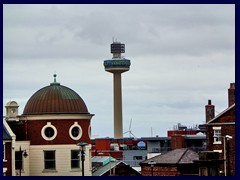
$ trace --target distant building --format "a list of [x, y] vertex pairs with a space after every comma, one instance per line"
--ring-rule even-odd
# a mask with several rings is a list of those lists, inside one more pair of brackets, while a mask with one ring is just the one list
[[176, 135], [195, 135], [199, 133], [201, 133], [205, 134], [206, 132], [206, 125], [204, 124], [196, 125], [195, 127], [187, 128], [188, 127], [180, 124], [182, 123], [178, 123], [178, 124], [174, 126], [173, 130], [168, 130], [167, 132], [167, 136], [170, 137]]
[[[6, 158], [9, 158], [5, 164], [12, 160], [11, 169], [8, 165], [4, 170], [6, 175], [19, 176], [82, 176], [82, 168], [79, 156], [79, 147], [76, 145], [80, 142], [84, 142], [88, 143], [85, 153], [84, 169], [85, 175], [89, 176], [92, 174], [91, 169], [91, 145], [90, 143], [91, 119], [93, 115], [89, 113], [86, 105], [82, 98], [73, 90], [65, 86], [60, 85], [56, 80], [56, 75], [54, 75], [54, 82], [47, 86], [42, 88], [32, 95], [28, 101], [25, 107], [22, 115], [18, 116], [18, 106], [16, 102], [12, 101], [6, 104], [6, 115], [5, 119], [7, 124], [16, 136], [16, 142], [12, 136], [7, 134], [7, 128], [5, 133], [6, 137], [3, 141], [5, 144]], [[10, 146], [13, 150], [11, 155]]]
[[116, 139], [112, 138], [97, 138], [91, 140], [92, 148], [92, 156], [110, 156], [118, 160], [120, 160], [134, 168], [141, 166], [138, 164], [145, 160], [149, 157], [152, 157], [157, 155], [162, 154], [175, 149], [188, 148], [196, 152], [206, 150], [206, 135], [202, 134], [201, 132], [196, 135], [177, 135], [170, 137], [153, 137], [131, 138]]

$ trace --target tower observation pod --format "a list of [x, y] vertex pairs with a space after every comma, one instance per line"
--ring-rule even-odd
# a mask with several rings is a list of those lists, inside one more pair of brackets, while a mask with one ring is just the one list
[[122, 99], [121, 80], [121, 73], [123, 73], [129, 70], [130, 66], [130, 60], [126, 59], [120, 55], [122, 54], [120, 53], [125, 53], [125, 44], [121, 44], [120, 42], [113, 42], [111, 45], [111, 52], [113, 55], [112, 59], [106, 60], [104, 62], [105, 71], [112, 73], [113, 73], [113, 83], [114, 103], [114, 139], [123, 138], [123, 134], [122, 115]]

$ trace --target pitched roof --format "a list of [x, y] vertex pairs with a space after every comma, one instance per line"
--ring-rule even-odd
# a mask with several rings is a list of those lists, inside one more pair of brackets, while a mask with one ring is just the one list
[[226, 113], [232, 109], [235, 108], [235, 102], [234, 104], [223, 111], [216, 116], [208, 122], [206, 123], [209, 124], [214, 122], [212, 121], [214, 121], [225, 114]]
[[156, 162], [156, 164], [189, 164], [193, 163], [193, 160], [198, 160], [199, 158], [199, 154], [189, 149], [185, 148], [180, 148], [182, 149], [177, 149], [170, 151], [167, 152], [161, 155], [156, 156], [152, 158], [146, 160], [140, 163], [141, 164], [147, 164], [152, 161]]
[[3, 140], [11, 140], [15, 139], [15, 135], [12, 131], [5, 119], [3, 119]]
[[140, 175], [140, 173], [136, 170], [131, 167], [124, 162], [122, 161], [116, 160], [114, 160], [112, 161], [107, 164], [103, 166], [100, 166], [96, 171], [92, 173], [92, 176], [101, 176], [112, 169], [115, 168], [120, 164], [124, 165], [130, 168], [135, 172]]
[[3, 140], [11, 140], [12, 138], [4, 125], [3, 126]]

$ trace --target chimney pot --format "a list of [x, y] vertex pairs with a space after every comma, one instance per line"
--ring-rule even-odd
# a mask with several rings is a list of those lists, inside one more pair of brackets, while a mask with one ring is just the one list
[[228, 90], [228, 103], [229, 107], [235, 103], [235, 83], [230, 83], [230, 88]]
[[235, 83], [230, 83], [230, 87], [231, 89], [235, 89]]
[[211, 100], [208, 100], [208, 103], [205, 107], [206, 121], [207, 122], [208, 122], [215, 117], [215, 106], [211, 104]]
[[208, 100], [208, 105], [211, 105], [211, 100]]

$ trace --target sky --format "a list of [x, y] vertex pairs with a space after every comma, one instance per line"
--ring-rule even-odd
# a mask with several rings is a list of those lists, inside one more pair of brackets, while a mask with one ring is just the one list
[[[22, 114], [26, 103], [35, 92], [53, 82], [53, 74], [57, 73], [57, 81], [78, 93], [85, 102], [90, 113], [96, 115], [91, 119], [92, 138], [113, 137], [113, 75], [104, 70], [103, 61], [112, 58], [110, 48], [113, 38], [125, 44], [125, 51], [122, 55], [131, 60], [130, 70], [122, 74], [123, 132], [128, 132], [131, 119], [131, 131], [136, 137], [167, 136], [167, 131], [173, 129], [173, 126], [179, 123], [188, 127], [194, 127], [205, 122], [205, 106], [210, 98], [215, 106], [215, 116], [228, 107], [228, 90], [230, 83], [235, 82], [235, 4], [200, 4], [194, 5], [186, 4], [182, 5], [164, 4], [129, 4], [125, 5], [103, 4], [94, 5], [90, 4], [63, 4], [59, 5], [53, 4], [41, 5], [27, 4], [21, 5], [3, 4], [3, 115], [5, 115], [5, 106], [8, 101], [13, 100], [19, 104], [19, 114]], [[124, 137], [129, 137], [129, 133], [125, 133]]]

